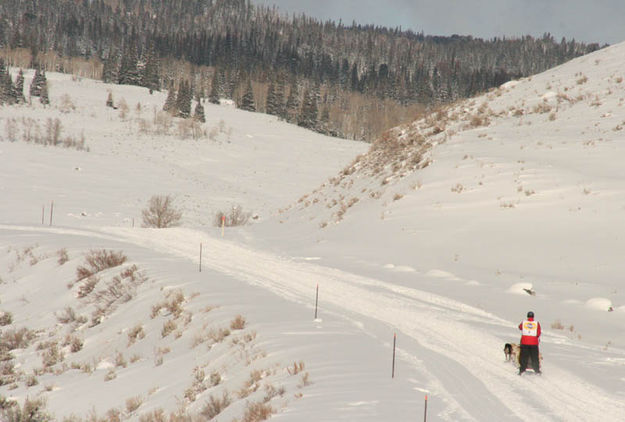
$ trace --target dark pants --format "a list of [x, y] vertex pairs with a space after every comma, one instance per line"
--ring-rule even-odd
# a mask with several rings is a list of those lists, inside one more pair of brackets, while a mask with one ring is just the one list
[[524, 372], [527, 368], [529, 359], [532, 366], [535, 372], [540, 372], [539, 349], [537, 345], [523, 345], [522, 343], [520, 353], [520, 366], [519, 371]]

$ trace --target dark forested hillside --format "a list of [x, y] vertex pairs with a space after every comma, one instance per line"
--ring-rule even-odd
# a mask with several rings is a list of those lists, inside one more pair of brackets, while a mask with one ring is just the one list
[[28, 51], [30, 62], [66, 72], [61, 61], [49, 62], [50, 53], [59, 58], [81, 58], [98, 64], [98, 77], [109, 82], [142, 85], [156, 90], [190, 79], [194, 97], [231, 97], [240, 104], [245, 96], [255, 95], [255, 110], [268, 112], [312, 129], [354, 138], [371, 140], [400, 119], [412, 118], [421, 107], [446, 103], [484, 91], [514, 78], [533, 74], [599, 48], [597, 44], [590, 45], [564, 40], [557, 42], [548, 34], [539, 39], [531, 37], [485, 40], [464, 36], [438, 37], [373, 26], [345, 25], [340, 22], [321, 22], [304, 16], [284, 18], [277, 10], [254, 6], [245, 0], [2, 0], [0, 4], [0, 46], [8, 63], [15, 65], [11, 51]]

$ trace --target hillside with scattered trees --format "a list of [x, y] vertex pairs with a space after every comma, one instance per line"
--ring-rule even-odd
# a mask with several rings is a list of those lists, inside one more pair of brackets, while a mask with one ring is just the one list
[[[216, 102], [221, 98], [231, 98], [243, 109], [276, 115], [285, 120], [320, 132], [356, 139], [373, 140], [390, 127], [413, 119], [430, 107], [469, 97], [516, 78], [532, 75], [599, 48], [598, 44], [586, 44], [564, 39], [558, 42], [551, 36], [485, 40], [468, 36], [443, 37], [373, 26], [320, 21], [304, 16], [285, 17], [277, 9], [251, 5], [249, 0], [96, 0], [90, 1], [56, 0], [0, 1], [0, 54], [9, 66], [32, 67], [78, 74], [120, 84], [140, 85], [152, 90], [169, 89], [184, 90], [185, 96]], [[178, 110], [179, 115], [191, 115], [189, 110]]]

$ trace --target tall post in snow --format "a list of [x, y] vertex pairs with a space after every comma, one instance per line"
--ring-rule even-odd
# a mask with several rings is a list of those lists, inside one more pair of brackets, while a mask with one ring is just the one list
[[314, 317], [315, 321], [317, 319], [318, 311], [318, 302], [319, 286], [317, 282], [316, 291], [315, 308], [315, 313]]
[[425, 397], [424, 414], [424, 422], [427, 422], [427, 411], [428, 397], [426, 393]]
[[52, 201], [51, 200], [50, 217], [49, 226], [53, 225], [52, 224], [53, 216], [53, 212], [54, 202]]
[[394, 378], [395, 372], [395, 365], [396, 347], [396, 333], [394, 333], [393, 346], [392, 366], [392, 378]]

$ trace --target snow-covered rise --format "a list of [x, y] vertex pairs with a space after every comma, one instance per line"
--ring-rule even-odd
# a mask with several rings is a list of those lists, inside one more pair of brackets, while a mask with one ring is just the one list
[[[113, 86], [49, 72], [51, 105], [0, 107], [0, 137], [6, 139], [13, 123], [21, 140], [24, 117], [38, 119], [42, 131], [48, 118], [60, 118], [65, 133], [78, 138], [83, 131], [89, 152], [6, 141], [0, 144], [0, 278], [0, 311], [12, 312], [14, 322], [1, 331], [24, 326], [41, 332], [29, 348], [14, 350], [16, 369], [25, 371], [17, 386], [0, 385], [0, 394], [23, 400], [27, 395], [47, 397], [49, 409], [59, 416], [119, 408], [132, 420], [159, 407], [171, 412], [184, 404], [190, 413], [200, 412], [210, 396], [219, 397], [227, 390], [233, 402], [218, 419], [242, 418], [250, 402], [269, 400], [277, 419], [297, 421], [408, 421], [422, 418], [424, 395], [428, 395], [428, 421], [537, 421], [620, 421], [625, 413], [625, 296], [619, 279], [624, 275], [625, 159], [625, 44], [619, 44], [442, 110], [425, 119], [393, 130], [367, 153], [367, 145], [317, 135], [264, 116], [207, 104], [203, 139], [179, 138], [176, 118], [168, 135], [156, 133], [155, 116], [166, 96], [135, 87]], [[110, 283], [121, 270], [136, 265], [145, 278], [96, 325], [78, 325], [72, 335], [85, 339], [83, 348], [74, 354], [64, 345], [66, 369], [37, 375], [39, 384], [27, 387], [26, 378], [43, 365], [38, 345], [49, 337], [63, 343], [70, 328], [57, 318], [70, 306], [90, 319], [96, 302], [77, 298], [76, 270], [91, 249], [123, 250], [129, 259], [121, 268], [104, 271], [98, 285]], [[519, 340], [517, 324], [532, 309], [542, 325], [543, 376], [517, 376], [513, 364], [504, 361], [503, 344]], [[152, 194], [173, 194], [184, 215], [183, 228], [161, 230], [139, 228], [141, 211]], [[221, 229], [213, 226], [214, 214], [237, 204], [259, 217], [245, 227]], [[238, 314], [246, 318], [247, 326], [224, 340], [199, 342], [229, 325]], [[179, 318], [153, 308], [179, 292], [185, 296]], [[128, 106], [126, 117], [104, 105], [109, 89], [117, 104], [123, 96]], [[146, 336], [130, 345], [128, 333], [140, 323]], [[395, 378], [390, 379], [393, 334], [398, 346]], [[140, 395], [142, 406], [131, 412], [126, 400]], [[313, 305], [318, 284], [320, 315], [313, 321]], [[164, 324], [172, 318], [178, 327], [163, 337]], [[71, 259], [61, 266], [57, 258], [64, 247]], [[261, 371], [256, 384], [245, 385], [254, 370]], [[208, 381], [214, 371], [223, 379], [217, 386]], [[66, 93], [76, 108], [60, 106]], [[304, 361], [305, 369], [294, 375], [293, 364]], [[53, 225], [49, 228], [50, 201], [54, 201]], [[203, 251], [202, 272], [198, 272], [200, 243]], [[273, 398], [269, 386], [285, 389]], [[118, 366], [120, 352], [129, 364]]]

